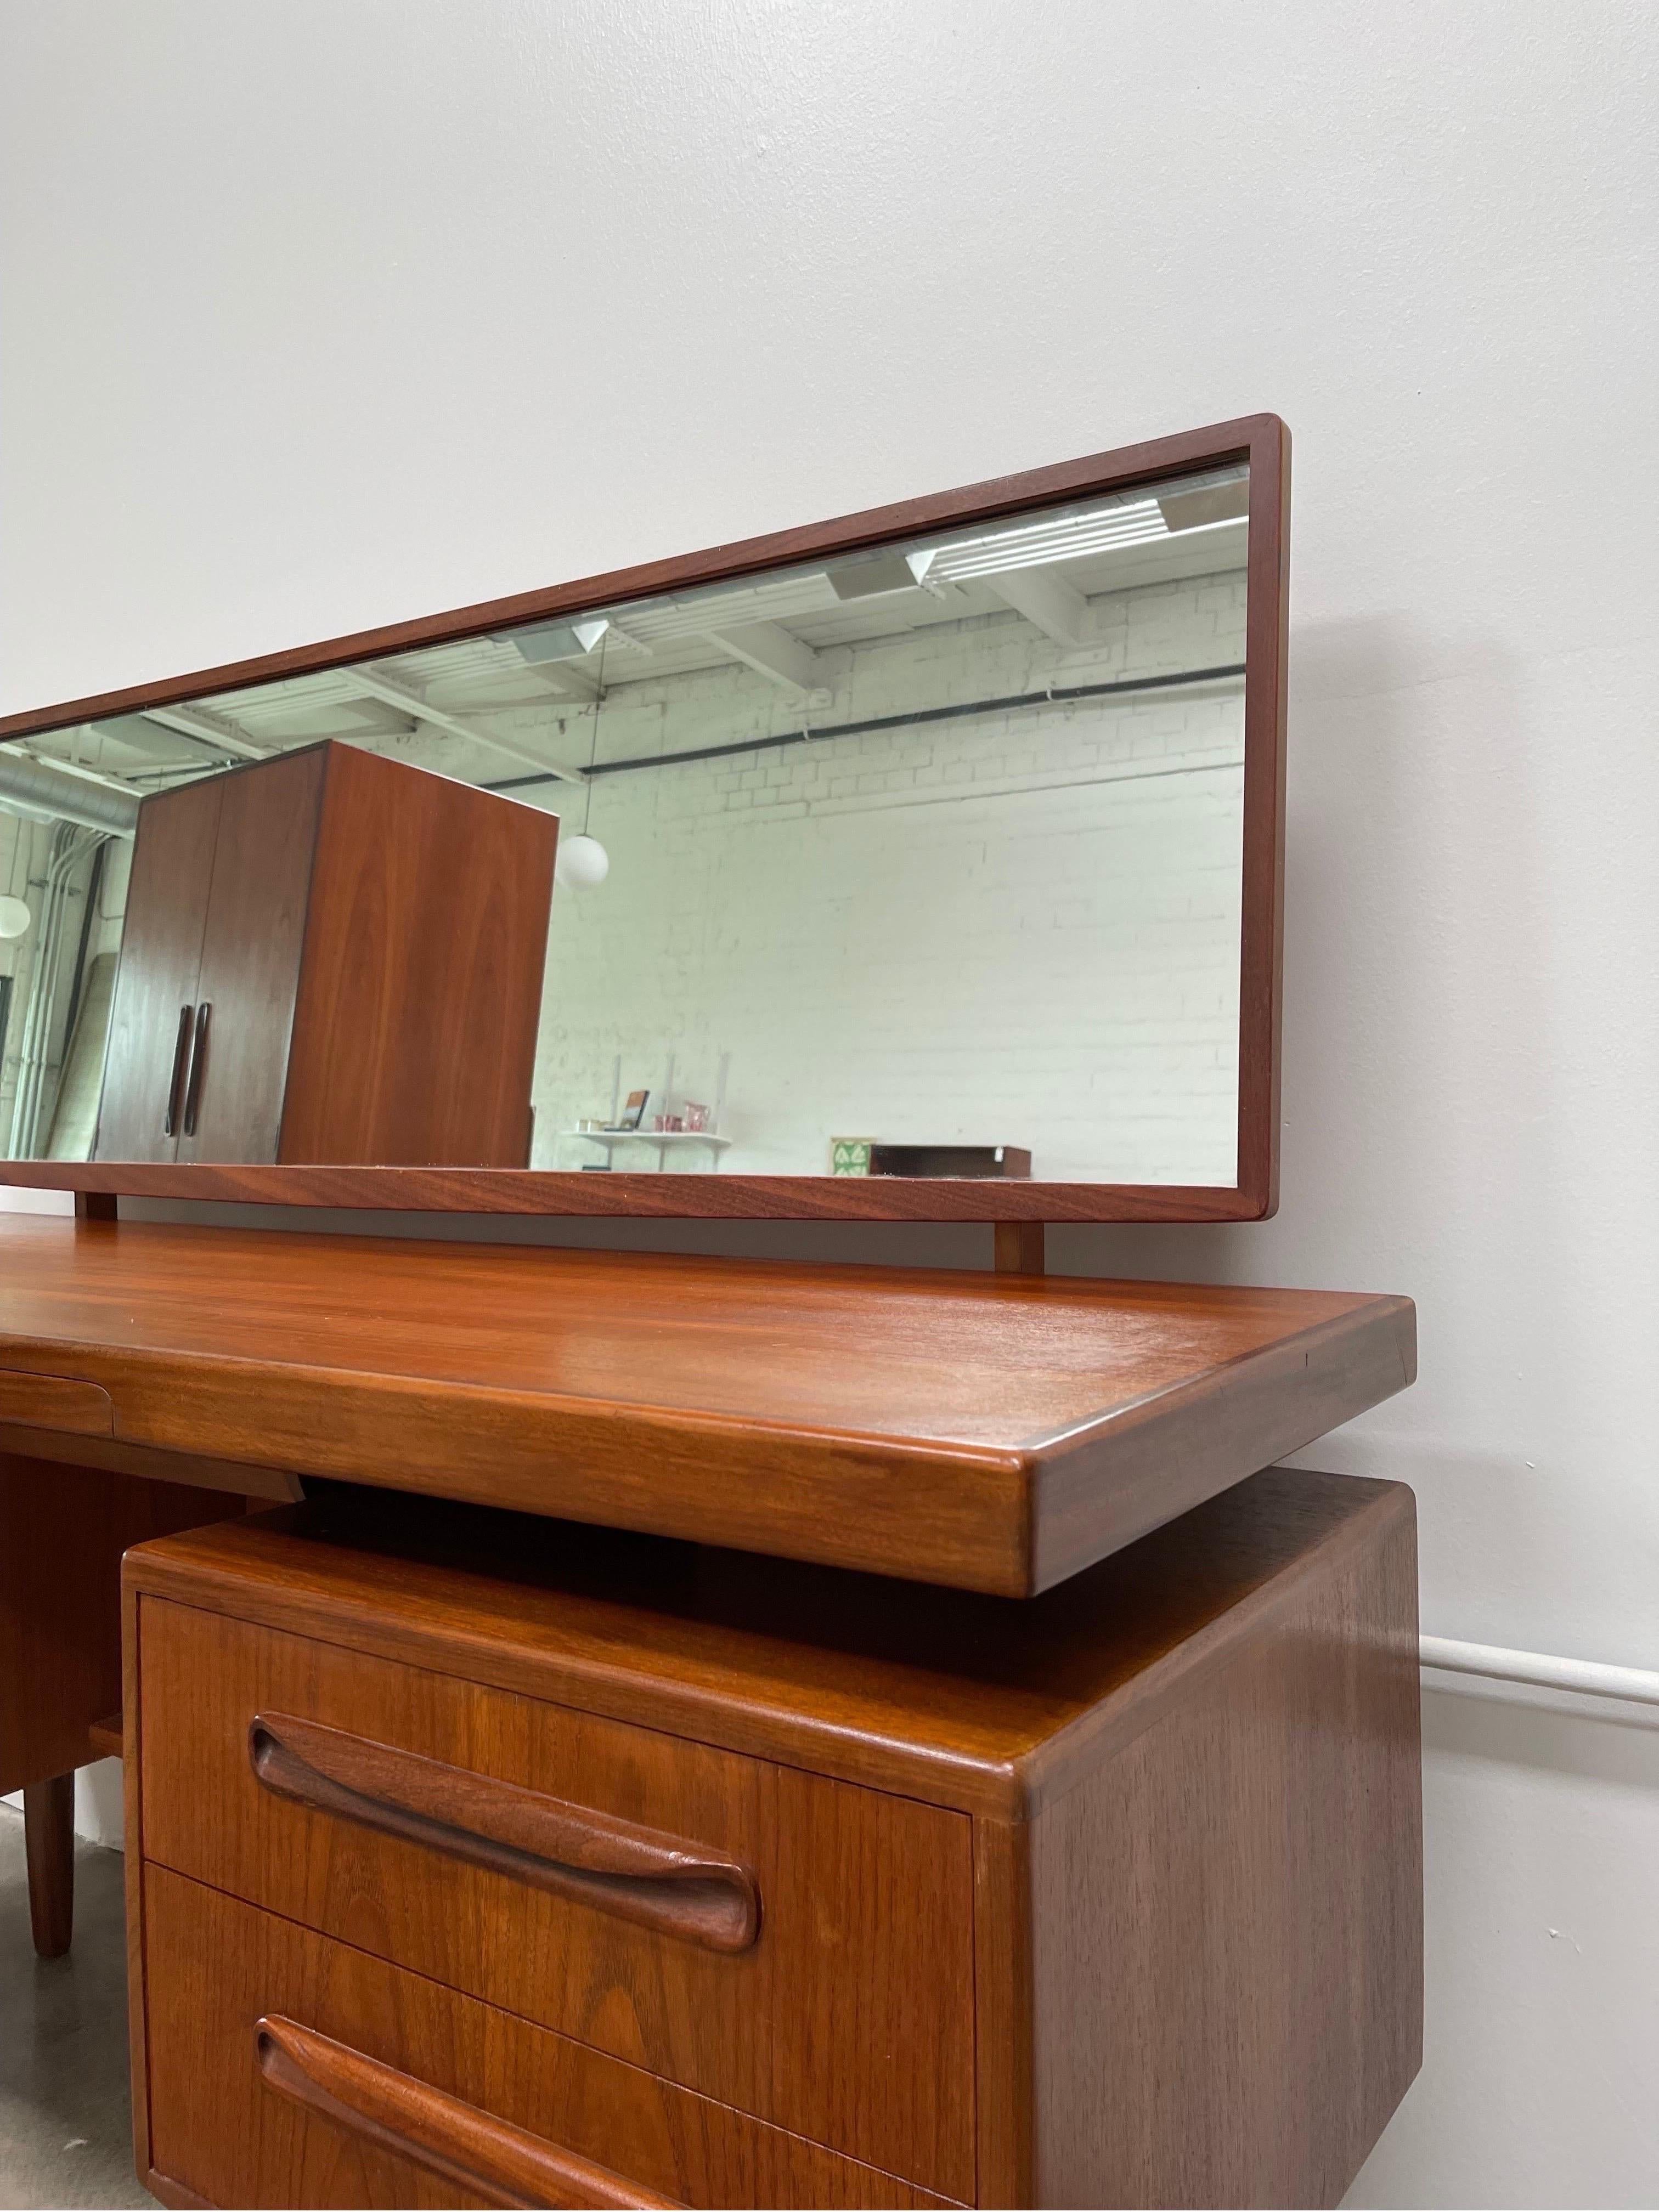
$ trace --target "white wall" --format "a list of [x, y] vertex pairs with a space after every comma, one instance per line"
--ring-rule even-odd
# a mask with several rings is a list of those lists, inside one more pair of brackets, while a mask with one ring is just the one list
[[[0, 100], [5, 315], [0, 327], [0, 696], [14, 708], [704, 544], [1267, 406], [1296, 433], [1284, 1208], [1260, 1229], [1060, 1236], [1057, 1263], [1406, 1291], [1421, 1304], [1422, 1381], [1321, 1455], [1413, 1480], [1423, 1507], [1425, 1625], [1435, 1632], [1652, 1666], [1659, 1662], [1659, 1361], [1656, 802], [1656, 16], [1637, 1], [1470, 0], [1406, 9], [914, 0], [912, 6], [426, 0], [227, 9], [200, 0], [9, 9]], [[1659, 1810], [1650, 1738], [1466, 1700], [1430, 1730], [1431, 2061], [1357, 2194], [1404, 2203], [1650, 2203], [1659, 2192], [1650, 1952]], [[963, 1255], [963, 1237], [892, 1234], [880, 1250]], [[847, 1237], [775, 1231], [773, 1246], [845, 1250]]]

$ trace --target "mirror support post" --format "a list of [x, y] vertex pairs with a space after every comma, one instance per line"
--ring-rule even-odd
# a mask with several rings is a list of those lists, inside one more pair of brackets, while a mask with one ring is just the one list
[[995, 1272], [1041, 1276], [1045, 1273], [1045, 1224], [1036, 1221], [998, 1222], [994, 1224], [994, 1267]]

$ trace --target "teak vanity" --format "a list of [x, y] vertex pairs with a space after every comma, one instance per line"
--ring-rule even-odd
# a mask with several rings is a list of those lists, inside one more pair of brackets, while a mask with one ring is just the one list
[[[358, 948], [363, 910], [399, 935], [386, 887], [358, 909], [325, 866], [331, 812], [359, 771], [337, 751], [239, 770], [238, 807], [299, 776], [314, 853], [279, 900], [285, 1005], [246, 1080], [258, 1143], [167, 1153], [152, 1092], [197, 1039], [187, 960], [143, 1015], [130, 953], [115, 997], [143, 1097], [106, 1086], [102, 1124], [134, 1158], [6, 1164], [5, 1178], [75, 1190], [76, 1218], [0, 1215], [0, 1791], [24, 1789], [36, 1944], [50, 1958], [70, 1942], [73, 1771], [112, 1750], [124, 1755], [134, 2124], [140, 2175], [175, 2205], [1333, 2205], [1346, 2190], [1420, 2064], [1422, 1907], [1415, 1521], [1407, 1489], [1278, 1464], [1413, 1380], [1414, 1313], [1406, 1298], [1048, 1276], [1045, 1221], [1259, 1218], [1276, 1202], [1286, 445], [1267, 417], [1051, 471], [143, 693], [21, 719], [33, 731], [213, 696], [186, 725], [249, 756], [307, 672], [362, 668], [372, 699], [471, 728], [395, 658], [525, 623], [566, 696], [601, 698], [576, 660], [607, 626], [646, 653], [698, 592], [787, 562], [805, 646], [757, 599], [743, 623], [690, 617], [749, 670], [810, 692], [865, 599], [937, 590], [912, 627], [951, 619], [997, 650], [1121, 651], [1086, 590], [983, 549], [1008, 516], [1069, 501], [1041, 550], [1051, 562], [1153, 545], [1139, 592], [1182, 585], [1212, 638], [1202, 663], [873, 718], [832, 732], [1181, 690], [1232, 699], [1218, 624], [1245, 623], [1242, 759], [1214, 752], [1215, 716], [1168, 710], [1152, 743], [1212, 748], [1147, 774], [1221, 791], [1194, 809], [1242, 854], [1234, 1074], [1212, 974], [1158, 1048], [1184, 1089], [1121, 1110], [1151, 1145], [1162, 1113], [1212, 1178], [1043, 1179], [1041, 1134], [1031, 1180], [518, 1170], [532, 1018], [507, 988], [472, 1138], [407, 1137], [429, 1102], [377, 956], [359, 958], [349, 1018], [311, 1003], [317, 947]], [[980, 1221], [996, 1229], [993, 1270], [835, 1266], [300, 1231], [133, 1215], [148, 1197], [441, 1211]], [[553, 836], [525, 836], [514, 910], [544, 902]], [[355, 1084], [379, 1136], [307, 1138]], [[465, 963], [426, 1011], [465, 1030]], [[580, 625], [574, 612], [653, 592], [642, 617]], [[1170, 943], [1210, 928], [1182, 891]], [[135, 866], [128, 929], [156, 908]], [[293, 1078], [335, 1057], [350, 1084]]]
[[[67, 1940], [67, 1827], [49, 1831], [73, 1765], [125, 1742], [137, 2132], [148, 2185], [177, 2203], [1324, 2203], [1340, 2195], [1419, 2063], [1420, 1882], [1414, 1523], [1407, 1491], [1270, 1465], [1412, 1378], [1413, 1316], [1401, 1299], [525, 1250], [15, 1218], [0, 1232], [6, 1665], [0, 1674], [0, 1784], [33, 1784], [42, 1948]], [[124, 1672], [114, 1633], [120, 1552], [127, 1553]]]

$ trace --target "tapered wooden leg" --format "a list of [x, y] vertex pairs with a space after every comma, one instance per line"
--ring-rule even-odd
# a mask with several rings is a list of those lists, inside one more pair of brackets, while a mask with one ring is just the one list
[[74, 1777], [72, 1771], [24, 1789], [26, 1855], [33, 1936], [36, 1951], [42, 1958], [53, 1959], [67, 1953], [72, 1938], [74, 1898]]

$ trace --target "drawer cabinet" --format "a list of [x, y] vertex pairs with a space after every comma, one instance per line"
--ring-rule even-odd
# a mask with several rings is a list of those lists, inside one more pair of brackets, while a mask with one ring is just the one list
[[1271, 1469], [1036, 1599], [1018, 1604], [540, 1521], [344, 1494], [137, 1547], [124, 1565], [135, 2103], [140, 2171], [167, 2202], [210, 2204], [1335, 2204], [1420, 2063], [1421, 1874], [1414, 1522], [1410, 1493], [1389, 1485]]
[[156, 1598], [141, 1613], [143, 1772], [146, 1858], [785, 2127], [948, 2194], [972, 2190], [971, 1824], [964, 1815]]
[[687, 2205], [927, 2206], [944, 2201], [502, 2013], [155, 1867], [145, 1876], [146, 1932], [151, 1956], [151, 2132], [156, 2166], [198, 2199], [224, 2206]]

